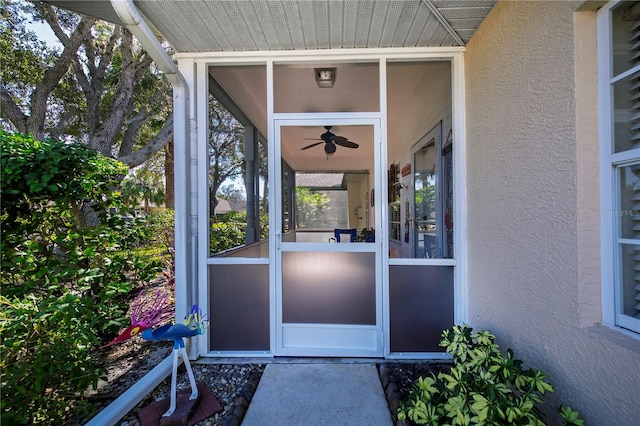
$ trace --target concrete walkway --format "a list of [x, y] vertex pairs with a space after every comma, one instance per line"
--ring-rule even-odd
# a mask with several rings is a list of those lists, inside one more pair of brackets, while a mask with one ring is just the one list
[[343, 425], [392, 426], [392, 420], [375, 364], [354, 364], [311, 363], [307, 364], [267, 364], [241, 426], [336, 426]]

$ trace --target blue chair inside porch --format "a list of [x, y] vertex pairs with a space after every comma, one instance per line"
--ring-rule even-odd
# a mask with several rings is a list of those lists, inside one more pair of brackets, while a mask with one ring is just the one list
[[349, 242], [356, 242], [357, 236], [357, 230], [355, 229], [340, 229], [336, 228], [334, 231], [336, 242], [341, 242], [341, 235], [349, 235], [350, 239], [349, 238]]

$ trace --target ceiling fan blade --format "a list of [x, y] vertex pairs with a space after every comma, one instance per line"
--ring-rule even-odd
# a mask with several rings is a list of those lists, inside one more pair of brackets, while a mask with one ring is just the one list
[[340, 136], [336, 136], [333, 140], [334, 143], [341, 146], [349, 148], [357, 148], [360, 146], [356, 143], [350, 141], [345, 138]]
[[325, 142], [322, 141], [320, 142], [314, 143], [302, 148], [301, 149], [301, 150], [305, 150], [310, 148], [321, 144]]

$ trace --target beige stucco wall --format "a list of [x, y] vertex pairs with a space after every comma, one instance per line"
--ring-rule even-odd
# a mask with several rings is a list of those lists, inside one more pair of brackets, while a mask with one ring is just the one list
[[570, 404], [579, 410], [590, 425], [634, 425], [640, 417], [640, 345], [638, 340], [601, 326], [599, 212], [596, 88], [595, 13], [579, 11], [582, 2], [555, 1], [549, 2], [504, 1], [497, 4], [468, 45], [465, 55], [468, 197], [468, 280], [469, 322], [475, 329], [492, 329], [503, 349], [510, 346], [526, 364], [545, 371], [556, 388], [551, 405]]

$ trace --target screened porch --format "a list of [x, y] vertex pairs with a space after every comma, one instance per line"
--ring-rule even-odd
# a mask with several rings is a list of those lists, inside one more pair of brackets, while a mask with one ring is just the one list
[[[331, 64], [336, 79], [333, 88], [320, 88], [314, 77], [319, 64], [273, 64], [273, 82], [267, 79], [267, 66], [209, 66], [209, 94], [225, 106], [244, 127], [244, 189], [246, 196], [246, 221], [244, 242], [231, 249], [216, 251], [209, 245], [206, 262], [206, 295], [212, 322], [203, 356], [347, 356], [370, 357], [440, 357], [443, 351], [438, 345], [441, 331], [453, 325], [455, 315], [454, 182], [451, 60], [398, 62], [383, 65], [378, 62]], [[272, 120], [262, 113], [268, 110], [267, 86], [274, 87]], [[210, 238], [215, 238], [211, 213], [207, 222]], [[414, 90], [424, 91], [425, 97], [411, 96]], [[386, 86], [386, 96], [381, 96], [381, 87]], [[384, 73], [385, 85], [378, 80]]]

